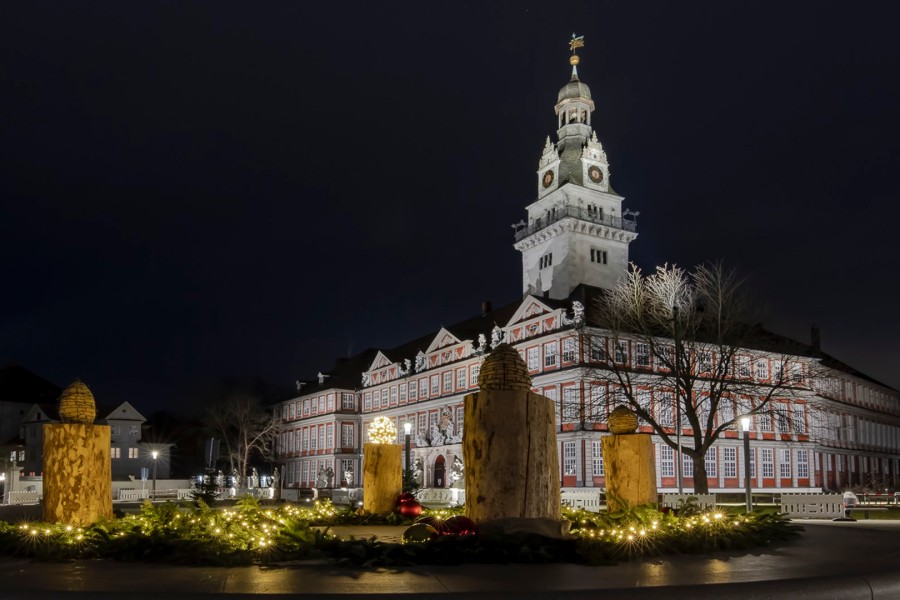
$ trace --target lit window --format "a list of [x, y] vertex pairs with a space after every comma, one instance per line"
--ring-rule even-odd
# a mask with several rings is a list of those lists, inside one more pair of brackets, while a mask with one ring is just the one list
[[602, 443], [599, 441], [592, 441], [592, 475], [595, 477], [601, 477], [605, 476], [604, 464], [602, 454]]
[[564, 468], [564, 475], [571, 476], [576, 475], [576, 453], [575, 442], [563, 442]]
[[809, 467], [808, 450], [798, 450], [796, 458], [797, 460], [797, 478], [809, 478]]
[[136, 447], [130, 447], [128, 450], [128, 458], [131, 459], [135, 459], [139, 458], [139, 449]]
[[635, 346], [635, 352], [636, 366], [640, 367], [649, 368], [651, 364], [650, 357], [650, 348], [649, 344], [641, 343], [637, 343]]
[[660, 472], [662, 477], [674, 477], [674, 450], [670, 447], [663, 444], [660, 448]]
[[535, 371], [539, 370], [539, 354], [540, 350], [539, 347], [533, 347], [527, 349], [527, 367], [529, 371]]
[[114, 459], [119, 459], [121, 456], [121, 449], [117, 447], [112, 447], [111, 450], [111, 458]]
[[779, 449], [779, 476], [782, 478], [791, 478], [791, 453], [790, 449]]
[[731, 478], [737, 477], [737, 461], [736, 448], [732, 447], [725, 447], [723, 450], [723, 473], [724, 477]]
[[554, 342], [544, 345], [544, 367], [555, 367], [557, 363], [558, 350], [558, 346], [557, 342]]

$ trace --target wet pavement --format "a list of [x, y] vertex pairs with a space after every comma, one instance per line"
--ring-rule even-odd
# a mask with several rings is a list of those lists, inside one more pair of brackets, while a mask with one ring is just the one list
[[[714, 555], [673, 555], [600, 567], [565, 564], [541, 565], [487, 565], [429, 566], [383, 569], [348, 569], [322, 563], [301, 562], [263, 567], [194, 567], [101, 561], [78, 561], [66, 563], [37, 563], [24, 560], [0, 559], [0, 599], [81, 598], [164, 598], [171, 600], [226, 594], [235, 599], [266, 593], [272, 598], [298, 596], [364, 595], [370, 600], [408, 594], [418, 597], [463, 596], [467, 598], [598, 598], [609, 599], [754, 598], [831, 599], [859, 598], [900, 599], [900, 521], [863, 521], [853, 522], [803, 521], [806, 531], [800, 539], [748, 552], [719, 553]], [[395, 541], [404, 527], [335, 527], [330, 531], [341, 536]]]

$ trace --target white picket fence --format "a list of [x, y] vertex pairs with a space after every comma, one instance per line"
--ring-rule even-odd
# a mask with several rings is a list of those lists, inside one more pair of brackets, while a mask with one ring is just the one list
[[781, 512], [792, 518], [829, 519], [842, 517], [844, 513], [843, 494], [781, 494]]
[[680, 508], [691, 499], [695, 499], [698, 507], [702, 510], [708, 510], [716, 508], [716, 498], [715, 494], [662, 494], [662, 499], [661, 506], [676, 509]]

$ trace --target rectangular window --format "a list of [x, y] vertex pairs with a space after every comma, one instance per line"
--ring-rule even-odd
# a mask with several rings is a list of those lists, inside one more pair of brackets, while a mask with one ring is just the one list
[[563, 422], [574, 422], [578, 421], [579, 415], [579, 410], [577, 394], [578, 391], [576, 387], [571, 386], [563, 388], [563, 394], [562, 417]]
[[427, 427], [427, 417], [426, 413], [420, 413], [418, 416], [418, 430], [421, 434], [425, 434]]
[[797, 478], [809, 478], [809, 465], [808, 450], [798, 450], [796, 455], [797, 463]]
[[768, 360], [766, 359], [758, 359], [756, 362], [756, 377], [761, 380], [765, 380], [768, 379], [769, 375]]
[[554, 367], [557, 365], [558, 347], [558, 342], [553, 342], [544, 345], [544, 367]]
[[327, 424], [326, 443], [326, 449], [333, 449], [334, 435], [334, 424]]
[[342, 402], [341, 406], [343, 410], [355, 410], [355, 395], [351, 393], [342, 393]]
[[310, 403], [309, 399], [308, 399], [304, 401], [303, 410], [303, 416], [305, 417], [309, 416], [310, 412]]
[[473, 385], [477, 385], [480, 372], [481, 364], [475, 364], [470, 367], [470, 375], [471, 373], [470, 380]]
[[129, 447], [128, 450], [128, 458], [131, 459], [135, 459], [139, 458], [139, 449], [136, 447]]
[[737, 373], [738, 377], [745, 378], [751, 378], [751, 367], [750, 358], [746, 356], [738, 356], [736, 360], [737, 366]]
[[467, 388], [468, 383], [467, 378], [467, 368], [461, 368], [456, 371], [457, 382], [456, 380], [456, 387], [461, 390]]
[[456, 411], [456, 416], [455, 431], [457, 435], [461, 434], [463, 432], [464, 418], [464, 407], [458, 407]]
[[693, 459], [689, 456], [683, 453], [682, 458], [682, 475], [686, 478], [690, 478], [694, 476], [694, 466]]
[[759, 432], [773, 432], [772, 420], [772, 416], [770, 410], [766, 409], [756, 415], [756, 420]]
[[708, 477], [717, 477], [717, 448], [713, 447], [708, 449], [705, 458], [705, 465]]
[[309, 461], [303, 461], [303, 471], [302, 482], [306, 483], [307, 482], [309, 481]]
[[564, 468], [564, 475], [571, 476], [576, 475], [576, 449], [574, 441], [563, 442]]
[[662, 477], [675, 477], [674, 466], [674, 450], [670, 447], [666, 445], [660, 445], [660, 472]]
[[310, 447], [309, 432], [309, 428], [303, 428], [303, 445], [302, 449], [304, 452], [308, 451]]
[[393, 385], [390, 389], [390, 406], [397, 406], [398, 398], [398, 387]]
[[650, 353], [650, 348], [649, 344], [641, 343], [637, 343], [635, 346], [635, 354], [636, 366], [645, 368], [649, 368], [651, 366]]
[[798, 364], [794, 364], [791, 368], [791, 382], [797, 384], [802, 383], [803, 379], [802, 369], [802, 365]]
[[453, 371], [447, 371], [443, 373], [443, 392], [448, 393], [453, 391]]
[[698, 353], [697, 364], [697, 369], [699, 373], [707, 373], [711, 372], [712, 368], [712, 360], [711, 353], [706, 351], [702, 351]]
[[591, 361], [603, 362], [606, 361], [606, 341], [604, 337], [594, 337], [590, 338], [590, 349], [589, 349]]
[[805, 404], [794, 404], [792, 412], [792, 423], [795, 433], [807, 433], [806, 418], [806, 409]]
[[435, 397], [439, 395], [440, 391], [440, 380], [438, 375], [432, 375], [430, 379], [431, 383], [431, 396]]
[[628, 362], [628, 342], [623, 340], [618, 340], [615, 345], [615, 362], [620, 364], [624, 364]]
[[533, 372], [539, 370], [539, 357], [540, 349], [537, 347], [527, 348], [527, 367], [529, 371]]
[[790, 449], [779, 449], [779, 476], [782, 478], [791, 478], [791, 453]]
[[734, 420], [734, 402], [729, 398], [721, 398], [718, 409], [718, 421], [723, 424], [728, 423]]
[[774, 478], [774, 458], [773, 449], [769, 448], [761, 448], [762, 474], [764, 478]]
[[318, 446], [321, 450], [325, 448], [326, 438], [326, 428], [324, 425], [320, 425], [318, 429], [319, 442]]
[[546, 268], [552, 265], [552, 253], [549, 253], [539, 258], [539, 268], [542, 269]]
[[754, 449], [750, 449], [750, 474], [751, 478], [756, 478], [756, 459], [755, 461], [756, 454]]
[[543, 394], [553, 402], [554, 410], [555, 422], [558, 429], [560, 418], [560, 409], [559, 405], [557, 389], [554, 387], [545, 389]]
[[592, 441], [592, 475], [595, 477], [601, 477], [605, 476], [604, 464], [602, 454], [602, 445], [601, 441]]
[[428, 378], [422, 378], [419, 383], [419, 398], [422, 400], [426, 399], [428, 395]]
[[607, 264], [608, 257], [606, 250], [591, 248], [590, 251], [590, 262], [598, 264]]
[[366, 411], [370, 411], [372, 407], [372, 395], [370, 392], [366, 392], [364, 396], [364, 410]]
[[411, 402], [417, 398], [418, 388], [418, 383], [415, 381], [411, 381], [408, 387], [409, 401]]
[[789, 406], [783, 403], [777, 403], [773, 408], [775, 419], [776, 429], [778, 433], [791, 433], [791, 428], [789, 412]]
[[318, 448], [318, 441], [317, 428], [313, 427], [311, 431], [310, 440], [310, 447], [311, 451], [315, 452]]
[[[120, 435], [120, 427], [117, 425], [114, 425], [110, 426], [110, 435], [112, 436], [116, 436]], [[31, 434], [36, 430], [32, 429], [28, 432]], [[34, 438], [34, 435], [29, 436]]]
[[663, 427], [674, 427], [674, 396], [672, 392], [660, 392], [657, 396], [657, 414], [658, 424]]
[[112, 447], [111, 450], [111, 458], [114, 459], [119, 459], [121, 456], [121, 449], [117, 447]]
[[404, 383], [399, 386], [399, 399], [401, 404], [405, 404], [407, 400], [407, 391], [408, 387], [406, 383]]
[[564, 338], [562, 346], [562, 362], [571, 362], [575, 360], [575, 338]]
[[723, 475], [727, 478], [733, 478], [737, 477], [737, 455], [735, 447], [723, 447]]
[[330, 412], [334, 410], [334, 393], [329, 393], [327, 396], [327, 411]]

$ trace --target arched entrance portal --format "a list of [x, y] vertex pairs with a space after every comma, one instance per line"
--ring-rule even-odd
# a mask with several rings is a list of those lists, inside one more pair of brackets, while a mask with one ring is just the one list
[[433, 486], [436, 488], [440, 488], [444, 487], [446, 479], [445, 472], [445, 460], [443, 455], [439, 455], [435, 460], [433, 472]]

